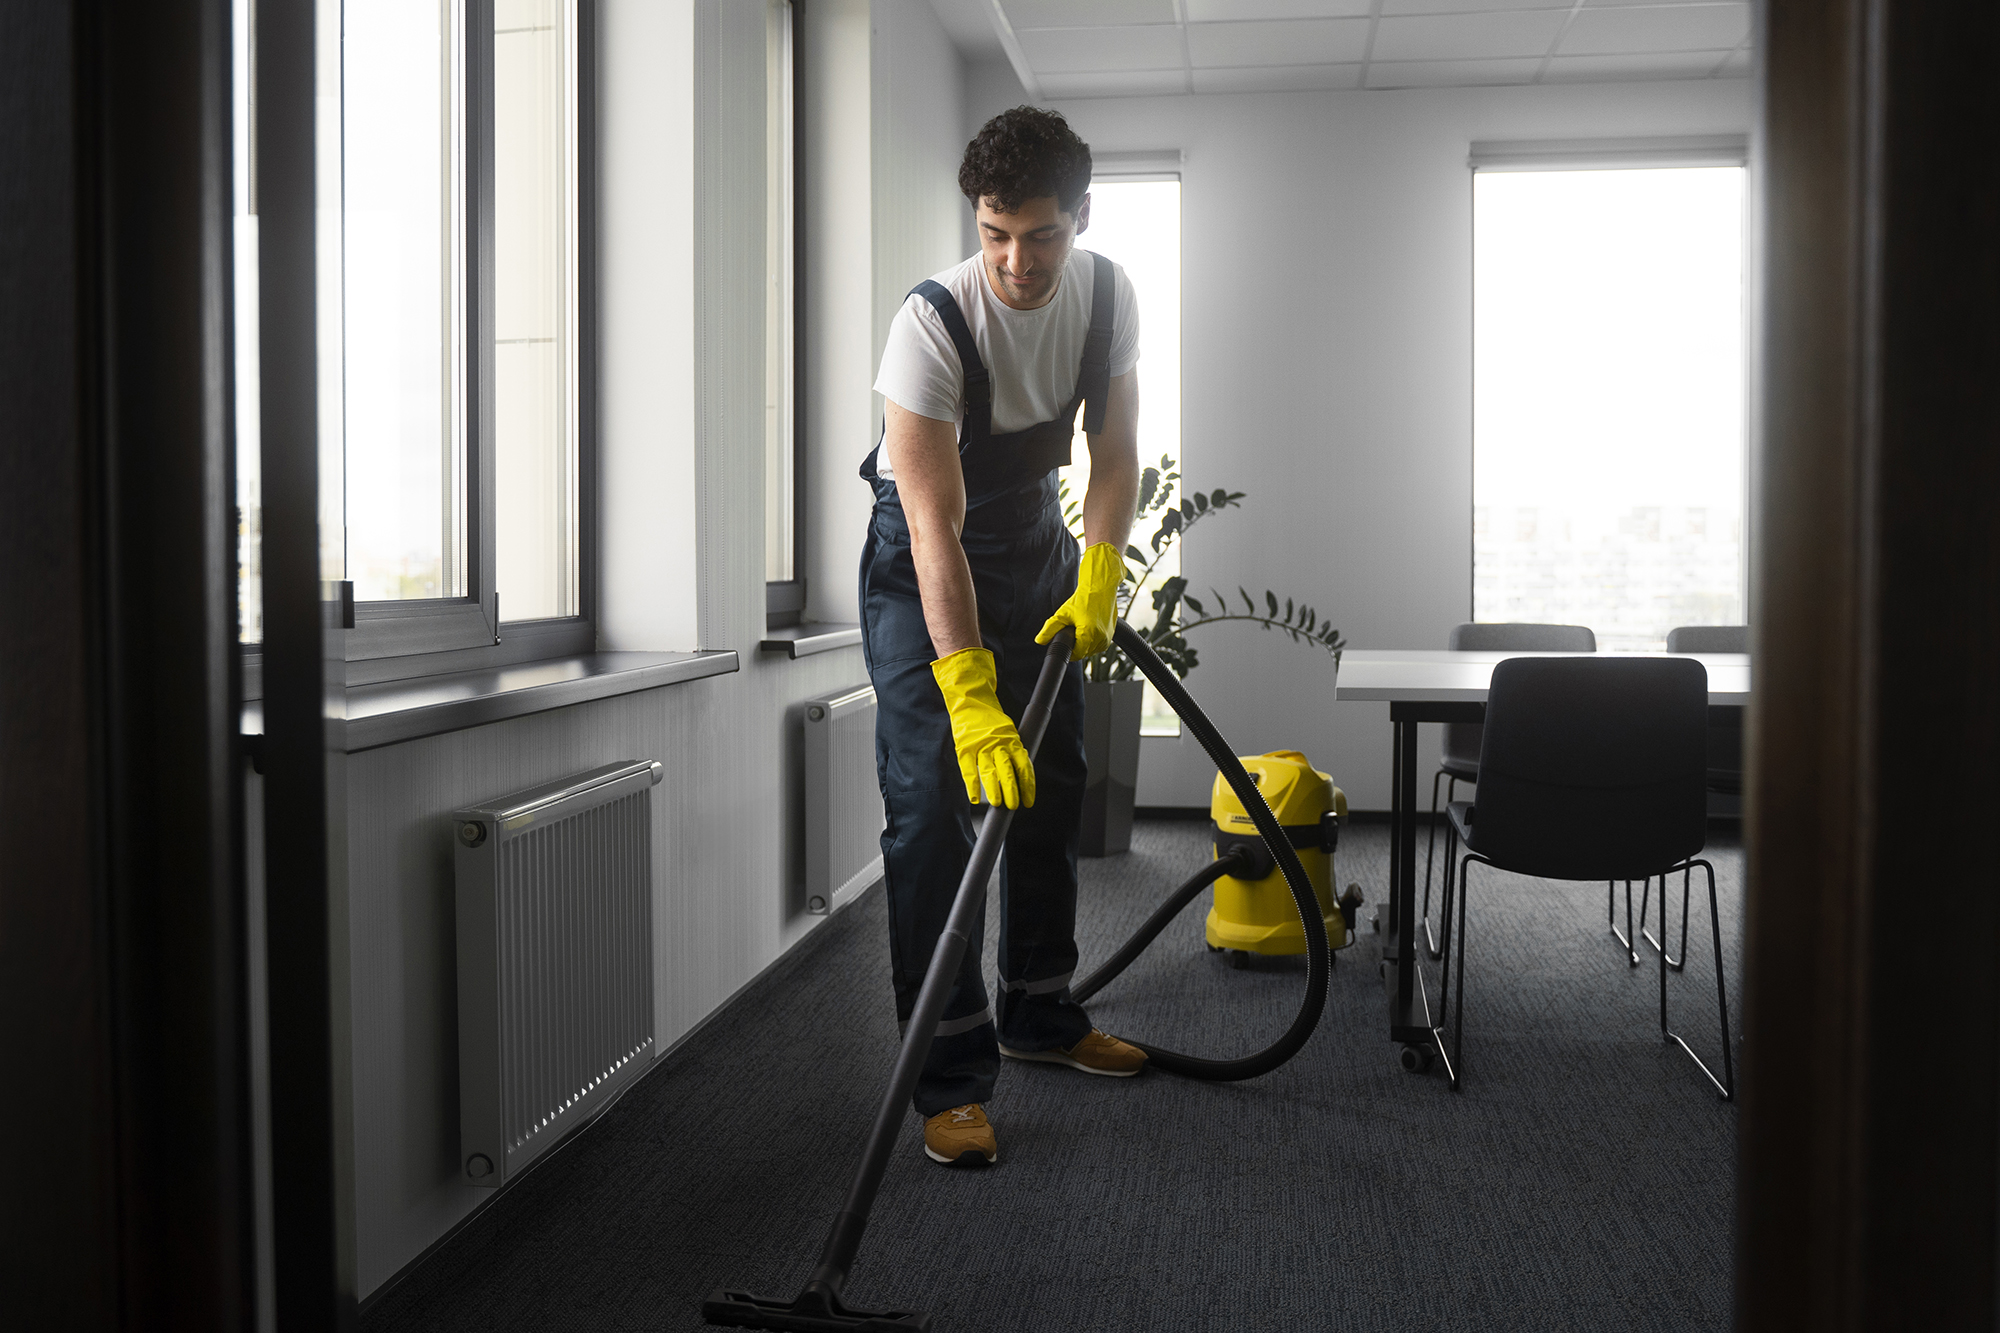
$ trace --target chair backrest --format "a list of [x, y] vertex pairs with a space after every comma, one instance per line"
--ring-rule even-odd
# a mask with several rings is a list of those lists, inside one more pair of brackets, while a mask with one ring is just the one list
[[1682, 626], [1669, 630], [1666, 641], [1666, 651], [1670, 653], [1749, 653], [1748, 630], [1746, 626]]
[[[1524, 623], [1461, 623], [1452, 630], [1447, 646], [1454, 651], [1503, 651], [1596, 652], [1595, 633], [1586, 626]], [[1442, 753], [1444, 758], [1471, 764], [1477, 764], [1481, 746], [1481, 725], [1476, 723], [1451, 723], [1445, 725]]]
[[1489, 692], [1473, 831], [1473, 848], [1505, 868], [1552, 878], [1596, 880], [1638, 879], [1656, 875], [1699, 852], [1705, 842], [1706, 671], [1698, 661], [1664, 656], [1657, 658], [1518, 658], [1495, 665]]

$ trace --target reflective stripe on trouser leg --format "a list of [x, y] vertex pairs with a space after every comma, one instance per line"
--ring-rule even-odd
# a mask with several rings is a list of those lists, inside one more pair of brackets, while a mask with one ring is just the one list
[[[973, 1031], [983, 1025], [991, 1024], [993, 1016], [990, 1007], [982, 1009], [977, 1013], [959, 1019], [939, 1021], [933, 1037], [950, 1037]], [[905, 1018], [898, 1021], [899, 1036], [907, 1036], [909, 1020]]]
[[1000, 979], [1001, 990], [1011, 992], [1019, 992], [1029, 995], [1039, 995], [1062, 991], [1067, 989], [1074, 975], [1074, 969], [1056, 976], [1033, 981]]

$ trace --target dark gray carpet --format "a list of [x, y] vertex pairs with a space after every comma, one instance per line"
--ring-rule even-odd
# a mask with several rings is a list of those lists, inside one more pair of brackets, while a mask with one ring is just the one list
[[[1487, 871], [1472, 884], [1465, 1091], [1397, 1067], [1368, 938], [1339, 957], [1323, 1026], [1292, 1064], [1255, 1082], [1210, 1086], [1159, 1074], [1112, 1081], [1053, 1066], [1008, 1064], [992, 1107], [1002, 1158], [990, 1171], [945, 1170], [922, 1159], [914, 1116], [887, 1178], [848, 1293], [853, 1304], [930, 1309], [942, 1330], [1297, 1329], [1719, 1330], [1728, 1324], [1735, 1119], [1689, 1062], [1657, 1039], [1655, 966], [1630, 969], [1604, 929], [1604, 888], [1531, 881]], [[789, 1296], [805, 1277], [845, 1188], [894, 1051], [880, 889], [850, 908], [656, 1069], [593, 1128], [517, 1184], [367, 1313], [364, 1330], [674, 1330], [699, 1328], [698, 1300], [720, 1284]], [[1241, 971], [1201, 948], [1206, 896], [1091, 1007], [1099, 1026], [1194, 1053], [1227, 1054], [1264, 1044], [1289, 1022], [1303, 976], [1302, 960], [1261, 960]], [[1142, 823], [1131, 855], [1085, 863], [1081, 934], [1087, 970], [1205, 857], [1205, 824]], [[1717, 1047], [1705, 904], [1698, 874], [1691, 964], [1669, 982], [1678, 1025], [1712, 1059]], [[1387, 829], [1363, 824], [1347, 829], [1336, 872], [1378, 902], [1386, 895]], [[1723, 891], [1725, 962], [1736, 1001], [1740, 854], [1733, 843], [1710, 845]]]

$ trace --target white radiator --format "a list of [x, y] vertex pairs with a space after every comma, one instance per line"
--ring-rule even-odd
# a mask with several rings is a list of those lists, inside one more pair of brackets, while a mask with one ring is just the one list
[[871, 686], [864, 686], [804, 702], [805, 839], [806, 903], [810, 913], [833, 912], [882, 876], [880, 836], [886, 823], [875, 761], [876, 694]]
[[455, 813], [457, 970], [462, 1181], [477, 1186], [501, 1186], [574, 1127], [590, 1119], [645, 1068], [653, 1048], [650, 791], [663, 774], [658, 762], [629, 762], [609, 766]]

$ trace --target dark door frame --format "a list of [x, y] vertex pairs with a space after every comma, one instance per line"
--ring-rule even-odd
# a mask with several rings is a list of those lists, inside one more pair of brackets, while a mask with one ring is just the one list
[[2000, 6], [1920, 0], [1767, 0], [1761, 11], [1762, 311], [1759, 357], [1756, 696], [1749, 723], [1749, 838], [1736, 1276], [1737, 1324], [1745, 1329], [1994, 1328], [2000, 1113], [2000, 885], [1984, 823], [2000, 736], [2000, 181], [1990, 158], [2000, 129]]
[[0, 1082], [0, 1132], [11, 1146], [0, 1184], [0, 1322], [11, 1328], [253, 1328], [256, 1293], [241, 770], [237, 715], [236, 579], [230, 339], [229, 10], [227, 0], [39, 0], [0, 8], [0, 624]]

